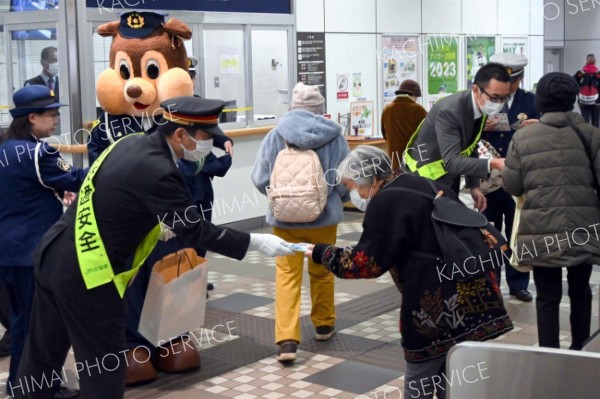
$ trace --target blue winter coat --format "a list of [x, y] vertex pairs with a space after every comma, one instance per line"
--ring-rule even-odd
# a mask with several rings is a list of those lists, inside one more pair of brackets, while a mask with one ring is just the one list
[[266, 188], [270, 183], [270, 178], [276, 158], [279, 152], [285, 148], [285, 141], [301, 149], [312, 149], [317, 153], [323, 169], [328, 186], [328, 199], [325, 209], [315, 221], [308, 223], [287, 223], [278, 221], [274, 218], [271, 208], [267, 210], [266, 220], [268, 224], [282, 228], [313, 228], [339, 224], [343, 218], [343, 202], [348, 201], [349, 197], [347, 189], [339, 182], [338, 173], [332, 172], [350, 152], [347, 142], [342, 134], [342, 126], [324, 117], [302, 109], [295, 109], [284, 114], [276, 127], [268, 133], [261, 145], [256, 159], [252, 176], [253, 183], [260, 192], [266, 195]]
[[33, 266], [32, 253], [43, 235], [63, 214], [63, 205], [61, 201], [65, 191], [77, 192], [87, 173], [87, 169], [78, 169], [68, 164], [57, 151], [46, 143], [33, 138], [29, 140], [21, 140], [9, 139], [0, 146], [0, 216], [0, 266]]

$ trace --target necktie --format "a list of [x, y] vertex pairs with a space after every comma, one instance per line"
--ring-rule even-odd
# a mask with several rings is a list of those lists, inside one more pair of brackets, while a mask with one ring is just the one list
[[47, 82], [48, 89], [49, 88], [52, 92], [54, 89], [54, 77], [50, 77]]

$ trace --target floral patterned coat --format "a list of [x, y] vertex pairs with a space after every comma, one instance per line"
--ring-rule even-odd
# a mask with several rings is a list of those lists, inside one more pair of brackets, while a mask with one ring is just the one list
[[[315, 262], [322, 264], [337, 276], [345, 279], [376, 278], [389, 271], [402, 295], [402, 303], [400, 313], [400, 329], [406, 361], [421, 362], [445, 355], [453, 345], [463, 341], [482, 341], [494, 338], [512, 329], [513, 325], [505, 309], [501, 293], [493, 271], [489, 272], [485, 277], [459, 282], [443, 277], [439, 271], [443, 269], [443, 265], [432, 259], [412, 257], [409, 252], [418, 251], [441, 257], [441, 252], [437, 244], [431, 220], [432, 202], [412, 193], [386, 189], [390, 187], [404, 187], [431, 193], [431, 188], [423, 178], [407, 174], [403, 174], [379, 191], [372, 199], [367, 209], [363, 224], [364, 231], [356, 246], [342, 248], [319, 243], [315, 246], [312, 257]], [[441, 186], [449, 196], [457, 197], [449, 188]]]

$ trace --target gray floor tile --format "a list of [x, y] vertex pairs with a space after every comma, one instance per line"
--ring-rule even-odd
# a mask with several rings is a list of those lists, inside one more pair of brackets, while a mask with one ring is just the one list
[[400, 377], [400, 373], [397, 371], [348, 360], [318, 373], [316, 373], [304, 379], [305, 381], [341, 390], [358, 394], [363, 394], [373, 390], [373, 389], [383, 385], [390, 381]]
[[261, 297], [242, 293], [236, 293], [226, 297], [215, 299], [207, 303], [207, 307], [219, 309], [231, 312], [240, 313], [261, 306], [272, 303], [274, 300], [270, 298]]

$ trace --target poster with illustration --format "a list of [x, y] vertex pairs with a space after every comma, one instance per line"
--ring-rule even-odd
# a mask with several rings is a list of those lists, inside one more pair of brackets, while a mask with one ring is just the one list
[[371, 137], [373, 133], [374, 101], [359, 101], [350, 103], [350, 135], [353, 136], [366, 138], [367, 137]]
[[403, 81], [407, 79], [411, 79], [418, 82], [418, 67], [417, 63], [418, 57], [418, 37], [402, 36], [383, 36], [381, 48], [380, 59], [382, 67], [383, 91], [383, 106], [393, 101], [396, 96], [395, 92]]
[[343, 100], [348, 100], [349, 96], [349, 82], [348, 73], [337, 73], [336, 76], [337, 95], [336, 96], [338, 101]]
[[458, 89], [458, 41], [457, 37], [429, 35], [427, 45], [427, 57], [428, 79], [427, 83], [428, 89], [428, 94], [439, 97], [456, 92]]
[[362, 84], [361, 73], [353, 73], [352, 76], [352, 86], [351, 84], [352, 90], [352, 97], [357, 98], [362, 97]]
[[495, 54], [495, 37], [468, 38], [466, 40], [467, 74], [467, 88], [471, 88], [474, 83], [474, 79], [477, 72], [481, 67], [489, 62], [492, 55]]

